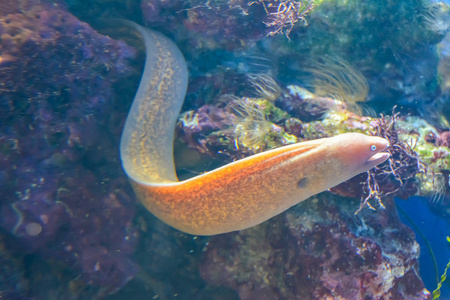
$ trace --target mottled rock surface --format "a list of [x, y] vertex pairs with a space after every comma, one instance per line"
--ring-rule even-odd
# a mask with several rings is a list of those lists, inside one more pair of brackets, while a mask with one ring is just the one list
[[354, 215], [357, 205], [352, 201], [323, 194], [317, 198], [308, 200], [282, 215], [254, 228], [236, 233], [213, 237], [207, 247], [201, 270], [202, 277], [211, 284], [220, 284], [238, 291], [240, 299], [398, 299], [429, 299], [430, 294], [425, 288], [418, 274], [418, 259], [420, 251], [413, 232], [399, 221], [394, 204], [388, 202], [386, 210], [375, 212], [366, 210]]
[[[117, 81], [125, 79], [132, 71], [127, 60], [134, 57], [135, 51], [123, 42], [101, 35], [66, 11], [61, 2], [25, 1], [0, 1], [0, 21], [0, 112], [0, 195], [0, 234], [6, 237], [5, 249], [17, 255], [35, 255], [43, 259], [51, 259], [71, 269], [73, 281], [79, 276], [89, 285], [101, 286], [103, 294], [117, 290], [136, 274], [137, 267], [129, 258], [134, 249], [137, 233], [131, 222], [135, 212], [134, 200], [128, 183], [122, 172], [118, 154], [119, 137], [127, 105], [116, 101], [114, 85]], [[125, 106], [124, 112], [115, 110]], [[70, 276], [64, 284], [70, 285]]]

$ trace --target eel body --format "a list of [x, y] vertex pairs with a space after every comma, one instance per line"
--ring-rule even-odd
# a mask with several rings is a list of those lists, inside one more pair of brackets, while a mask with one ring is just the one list
[[197, 235], [212, 235], [244, 229], [258, 224], [280, 213], [311, 196], [328, 189], [358, 174], [369, 170], [387, 159], [389, 154], [382, 152], [389, 145], [386, 139], [356, 133], [347, 133], [336, 136], [284, 146], [239, 160], [214, 170], [184, 181], [178, 181], [173, 160], [173, 138], [177, 118], [184, 100], [187, 84], [187, 70], [185, 60], [175, 44], [162, 35], [131, 22], [126, 22], [139, 32], [145, 44], [147, 56], [141, 82], [127, 118], [120, 145], [122, 164], [131, 182], [137, 196], [147, 209], [164, 222], [182, 231]]

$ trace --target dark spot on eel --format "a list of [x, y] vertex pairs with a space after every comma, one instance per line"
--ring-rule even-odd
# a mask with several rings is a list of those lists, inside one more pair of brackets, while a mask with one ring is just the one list
[[302, 188], [306, 187], [306, 186], [308, 182], [308, 181], [307, 177], [300, 179], [297, 184], [298, 189], [299, 188]]

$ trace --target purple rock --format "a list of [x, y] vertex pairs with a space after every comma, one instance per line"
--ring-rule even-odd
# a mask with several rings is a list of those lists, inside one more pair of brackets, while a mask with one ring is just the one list
[[123, 124], [127, 109], [120, 114], [110, 113], [122, 104], [114, 100], [114, 84], [132, 74], [128, 60], [134, 57], [135, 51], [123, 42], [101, 35], [66, 11], [62, 4], [39, 1], [20, 1], [12, 2], [1, 0], [0, 9], [0, 32], [2, 39], [0, 46], [1, 118], [0, 145], [0, 233], [8, 236], [8, 249], [27, 254], [33, 254], [65, 264], [84, 279], [86, 283], [101, 287], [105, 293], [116, 291], [137, 273], [137, 266], [130, 260], [137, 238], [137, 231], [131, 223], [135, 213], [135, 205], [131, 190], [121, 168], [118, 149], [120, 135], [117, 129]]
[[230, 234], [213, 237], [208, 245], [201, 270], [202, 277], [210, 284], [223, 285], [238, 291], [240, 299], [412, 299], [430, 299], [430, 295], [418, 274], [419, 245], [415, 241], [414, 233], [399, 220], [393, 202], [387, 203], [388, 209], [377, 212], [365, 210], [354, 216], [357, 204], [347, 199], [338, 198], [327, 194], [315, 199], [308, 200], [283, 215], [252, 229]]

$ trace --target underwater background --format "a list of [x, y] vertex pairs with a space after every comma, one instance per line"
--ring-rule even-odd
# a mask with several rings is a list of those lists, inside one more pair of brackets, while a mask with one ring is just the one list
[[[302, 299], [438, 299], [450, 299], [449, 283], [444, 281], [439, 291], [433, 294], [450, 259], [450, 187], [450, 99], [450, 1], [408, 0], [308, 0], [304, 1], [258, 0], [91, 0], [0, 0], [0, 299]], [[119, 151], [121, 133], [142, 74], [146, 53], [138, 34], [112, 18], [128, 19], [166, 35], [177, 44], [187, 61], [189, 81], [185, 102], [177, 123], [174, 154], [179, 178], [184, 179], [275, 147], [350, 132], [382, 136], [390, 141], [390, 159], [380, 166], [298, 204], [291, 209], [253, 228], [210, 237], [188, 235], [164, 224], [140, 205], [122, 168]]]

